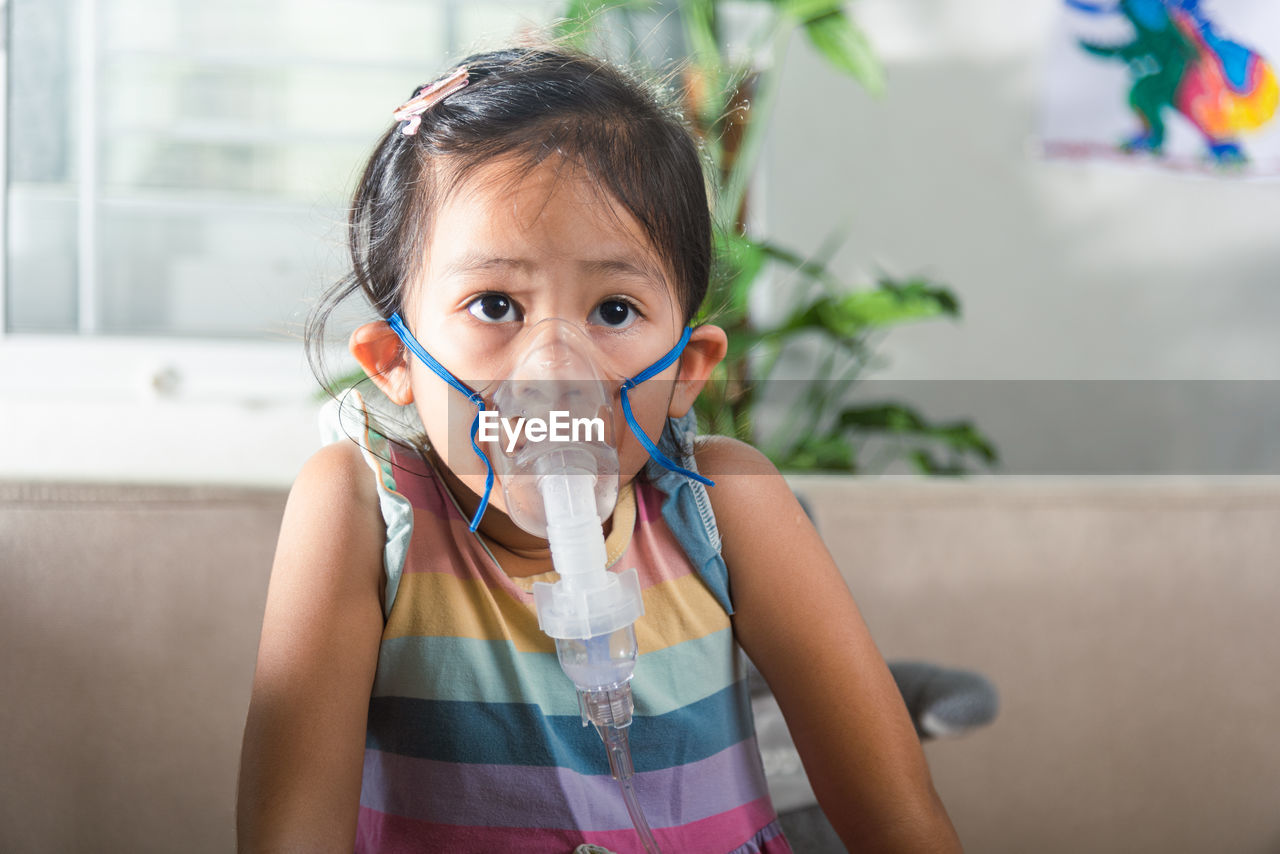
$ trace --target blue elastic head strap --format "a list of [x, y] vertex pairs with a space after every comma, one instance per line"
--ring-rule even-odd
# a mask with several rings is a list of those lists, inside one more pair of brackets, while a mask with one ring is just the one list
[[714, 486], [714, 482], [699, 474], [684, 468], [668, 458], [644, 432], [634, 418], [628, 398], [628, 392], [642, 382], [660, 373], [670, 366], [680, 355], [690, 339], [692, 327], [685, 327], [680, 339], [671, 350], [656, 362], [635, 376], [623, 382], [620, 395], [624, 415], [633, 433], [642, 445], [659, 464], [668, 469], [698, 481], [708, 486]]
[[[469, 525], [471, 532], [476, 530], [488, 505], [494, 479], [493, 466], [476, 442], [480, 415], [486, 408], [481, 395], [464, 384], [426, 351], [409, 330], [397, 311], [388, 320], [389, 326], [409, 350], [425, 365], [444, 381], [468, 398], [478, 409], [470, 430], [472, 448], [485, 464], [487, 472], [484, 491], [479, 505]], [[680, 466], [666, 456], [644, 432], [634, 418], [628, 398], [628, 392], [642, 382], [664, 371], [679, 357], [691, 336], [692, 328], [686, 327], [676, 345], [655, 363], [631, 378], [624, 380], [620, 395], [624, 416], [631, 430], [641, 444], [657, 462], [665, 468], [696, 480], [708, 486], [714, 486], [714, 481]]]
[[473, 449], [486, 466], [485, 488], [479, 505], [469, 525], [471, 532], [476, 531], [488, 504], [494, 479], [494, 474], [492, 465], [478, 445], [476, 439], [478, 430], [480, 413], [485, 410], [484, 400], [480, 394], [466, 386], [426, 351], [409, 330], [397, 311], [388, 320], [390, 327], [410, 351], [424, 364], [448, 384], [467, 397], [478, 408], [470, 429], [470, 438]]

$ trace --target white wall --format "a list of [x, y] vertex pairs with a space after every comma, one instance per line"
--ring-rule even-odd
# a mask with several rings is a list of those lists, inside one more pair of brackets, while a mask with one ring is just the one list
[[[1001, 0], [959, 5], [923, 0], [866, 0], [853, 6], [887, 66], [887, 94], [879, 101], [826, 68], [802, 38], [792, 42], [767, 159], [767, 217], [773, 238], [809, 252], [846, 220], [852, 237], [834, 261], [839, 272], [856, 280], [878, 267], [900, 274], [925, 273], [954, 287], [965, 313], [960, 323], [930, 322], [893, 331], [881, 348], [892, 364], [881, 374], [895, 395], [945, 404], [930, 412], [939, 418], [972, 414], [997, 438], [1013, 471], [1227, 473], [1280, 472], [1280, 454], [1272, 447], [1280, 422], [1279, 382], [1280, 369], [1280, 184], [1177, 174], [1146, 168], [1043, 160], [1035, 147], [1046, 53], [1060, 5]], [[1053, 380], [1196, 380], [1206, 383], [1057, 383]]]

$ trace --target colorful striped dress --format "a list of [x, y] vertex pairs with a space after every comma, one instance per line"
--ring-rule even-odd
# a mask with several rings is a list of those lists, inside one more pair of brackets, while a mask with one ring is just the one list
[[[366, 432], [366, 457], [379, 469], [384, 517], [388, 520], [386, 621], [370, 707], [356, 848], [357, 852], [503, 852], [507, 854], [566, 854], [586, 842], [623, 854], [642, 851], [596, 731], [582, 725], [573, 685], [559, 668], [552, 641], [538, 629], [531, 591], [533, 581], [556, 579], [554, 573], [519, 580], [505, 574], [467, 522], [434, 470], [421, 458]], [[640, 478], [622, 493], [607, 544], [612, 568], [638, 567], [646, 613], [636, 624], [640, 654], [633, 683], [637, 711], [630, 733], [639, 799], [664, 854], [715, 852], [790, 854], [770, 801], [754, 732], [742, 659], [725, 609], [692, 567], [661, 517], [662, 493]]]

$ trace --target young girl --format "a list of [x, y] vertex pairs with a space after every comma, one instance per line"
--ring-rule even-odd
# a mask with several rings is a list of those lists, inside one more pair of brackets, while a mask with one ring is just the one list
[[552, 49], [521, 49], [474, 56], [403, 105], [372, 156], [355, 197], [349, 230], [354, 270], [327, 305], [360, 291], [380, 318], [354, 330], [349, 349], [387, 399], [421, 419], [422, 437], [390, 443], [351, 394], [341, 401], [347, 438], [324, 447], [304, 467], [289, 497], [271, 579], [241, 765], [237, 830], [242, 851], [535, 852], [566, 854], [586, 842], [620, 853], [642, 850], [596, 734], [581, 725], [576, 696], [534, 614], [532, 583], [556, 579], [547, 543], [512, 522], [499, 482], [486, 484], [499, 443], [471, 439], [478, 412], [536, 325], [553, 318], [579, 335], [616, 396], [625, 390], [634, 424], [614, 405], [620, 489], [616, 507], [603, 525], [611, 570], [638, 569], [643, 596], [631, 740], [638, 797], [665, 852], [789, 852], [767, 793], [754, 737], [740, 649], [758, 666], [781, 705], [821, 805], [850, 851], [958, 851], [897, 689], [836, 567], [782, 478], [760, 453], [735, 440], [689, 437], [692, 403], [727, 348], [724, 331], [706, 324], [686, 331], [707, 290], [711, 260], [709, 210], [698, 148], [681, 121], [648, 90], [604, 62]]

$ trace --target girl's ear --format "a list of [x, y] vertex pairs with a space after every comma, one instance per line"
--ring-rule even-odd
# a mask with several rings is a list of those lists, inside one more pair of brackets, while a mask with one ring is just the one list
[[414, 402], [410, 381], [410, 373], [403, 346], [399, 338], [386, 321], [376, 321], [363, 324], [354, 331], [349, 341], [349, 350], [369, 377], [391, 402], [401, 406]]
[[694, 328], [688, 342], [679, 359], [679, 369], [668, 412], [669, 417], [682, 417], [689, 411], [714, 369], [725, 357], [727, 350], [727, 334], [719, 327], [707, 324]]

